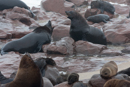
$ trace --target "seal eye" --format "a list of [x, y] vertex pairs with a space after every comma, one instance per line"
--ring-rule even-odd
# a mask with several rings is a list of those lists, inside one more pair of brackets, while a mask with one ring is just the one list
[[104, 74], [107, 75], [107, 73]]

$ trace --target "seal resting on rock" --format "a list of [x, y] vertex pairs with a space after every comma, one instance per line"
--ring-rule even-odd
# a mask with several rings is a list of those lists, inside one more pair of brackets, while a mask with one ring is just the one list
[[114, 14], [115, 10], [114, 6], [108, 2], [106, 1], [92, 1], [91, 4], [91, 9], [96, 8], [97, 8], [102, 12], [100, 13], [104, 13], [104, 11], [108, 12], [109, 13]]
[[76, 41], [81, 40], [92, 42], [92, 43], [106, 45], [107, 44], [105, 35], [104, 34], [100, 29], [93, 27], [89, 26], [86, 21], [85, 18], [82, 17], [78, 12], [74, 11], [66, 11], [66, 13], [68, 16], [68, 17], [71, 21], [71, 23], [70, 32], [69, 32], [71, 37]]
[[126, 75], [130, 76], [130, 67], [128, 68], [120, 71], [116, 74], [128, 74]]
[[71, 73], [68, 77], [68, 79], [67, 80], [69, 85], [73, 85], [72, 84], [79, 81], [79, 75], [76, 73]]
[[110, 19], [108, 15], [102, 14], [98, 14], [96, 15], [90, 16], [86, 19], [89, 21], [94, 22], [92, 23], [97, 23], [101, 22], [108, 23], [106, 22], [110, 20]]
[[105, 83], [103, 87], [130, 87], [130, 81], [124, 80], [114, 79], [110, 79], [112, 80], [109, 80]]
[[34, 62], [29, 54], [28, 53], [24, 55], [21, 60], [20, 63], [17, 73], [13, 81], [9, 83], [6, 84], [5, 87], [43, 87], [43, 82], [41, 74], [39, 69]]
[[101, 69], [100, 72], [101, 77], [107, 79], [112, 77], [116, 75], [118, 70], [118, 66], [117, 65], [114, 61], [111, 61], [105, 64], [104, 65]]
[[24, 2], [20, 0], [0, 0], [0, 11], [7, 9], [10, 9], [15, 7], [16, 6], [27, 9], [28, 10], [29, 10], [32, 15], [32, 17], [36, 17], [35, 16], [34, 14]]
[[42, 45], [47, 44], [51, 42], [51, 36], [53, 29], [51, 25], [51, 21], [49, 21], [45, 26], [41, 26], [36, 28], [37, 29], [32, 30], [34, 31], [30, 33], [17, 40], [11, 41], [4, 45], [1, 50], [1, 55], [6, 54], [8, 52], [13, 51], [21, 53], [25, 53], [26, 52], [30, 53], [34, 53], [38, 52], [42, 50]]

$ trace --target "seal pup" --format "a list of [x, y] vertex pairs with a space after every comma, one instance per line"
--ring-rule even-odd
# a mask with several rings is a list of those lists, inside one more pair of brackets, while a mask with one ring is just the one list
[[45, 71], [45, 76], [44, 77], [48, 78], [54, 86], [55, 85], [57, 84], [57, 78], [60, 76], [59, 71], [56, 67], [56, 64], [54, 60], [50, 58], [45, 58], [46, 60], [47, 66], [46, 64]]
[[102, 14], [98, 14], [96, 15], [90, 16], [86, 19], [89, 21], [94, 22], [92, 23], [97, 23], [101, 22], [108, 23], [106, 22], [110, 20], [110, 19], [108, 15]]
[[39, 69], [35, 63], [34, 62], [30, 55], [27, 53], [22, 57], [22, 58], [20, 62], [18, 70], [16, 75], [13, 81], [7, 84], [6, 83], [6, 87], [43, 87], [43, 80]]
[[70, 32], [70, 37], [72, 37], [75, 41], [82, 40], [91, 42], [97, 44], [107, 45], [106, 38], [104, 34], [100, 29], [93, 27], [89, 26], [86, 21], [85, 18], [82, 17], [78, 12], [74, 11], [66, 11], [66, 13], [68, 16], [68, 17], [71, 21], [70, 31], [69, 34]]
[[10, 9], [15, 7], [16, 6], [27, 9], [28, 10], [29, 10], [33, 18], [34, 17], [36, 16], [34, 14], [24, 2], [20, 0], [0, 0], [0, 11], [7, 9]]
[[126, 75], [130, 76], [130, 67], [128, 68], [120, 71], [116, 74], [128, 74]]
[[33, 30], [34, 31], [30, 33], [17, 40], [11, 41], [4, 45], [1, 50], [1, 55], [6, 54], [8, 52], [13, 51], [21, 53], [25, 53], [26, 52], [30, 53], [34, 53], [38, 52], [42, 50], [42, 46], [43, 44], [47, 44], [51, 42], [51, 37], [53, 29], [51, 25], [51, 21], [48, 21], [48, 23], [46, 25], [38, 27], [37, 28]]
[[115, 10], [114, 6], [108, 2], [106, 1], [102, 1], [98, 0], [100, 1], [92, 1], [91, 4], [91, 9], [96, 8], [97, 8], [102, 12], [100, 13], [104, 13], [104, 11], [108, 12], [112, 14], [114, 14]]
[[72, 73], [68, 76], [67, 80], [69, 85], [73, 85], [72, 84], [79, 81], [79, 75], [76, 73]]
[[118, 70], [118, 66], [117, 65], [114, 61], [111, 61], [105, 64], [104, 65], [100, 70], [100, 74], [102, 78], [108, 79], [116, 75]]
[[35, 63], [39, 68], [41, 72], [43, 78], [45, 75], [45, 69], [47, 62], [46, 64], [46, 59], [41, 57], [42, 58], [36, 58], [38, 59], [34, 60]]
[[0, 82], [1, 84], [5, 84], [10, 82], [14, 80], [11, 78], [6, 78], [1, 72], [0, 70]]
[[105, 83], [103, 87], [130, 87], [130, 81], [124, 80], [114, 79], [110, 79], [112, 80], [109, 80]]

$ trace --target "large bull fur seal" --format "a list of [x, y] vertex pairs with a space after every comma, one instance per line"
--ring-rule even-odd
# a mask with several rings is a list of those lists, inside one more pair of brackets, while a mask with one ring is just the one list
[[114, 14], [115, 10], [115, 9], [113, 5], [106, 1], [93, 1], [92, 0], [91, 5], [92, 10], [93, 8], [97, 8], [100, 9], [101, 13], [104, 13], [104, 11], [108, 12], [112, 14]]
[[104, 79], [108, 79], [116, 75], [118, 70], [118, 66], [117, 65], [114, 61], [111, 61], [105, 64], [104, 65], [101, 69], [100, 72], [101, 77], [106, 78]]
[[108, 15], [102, 14], [98, 14], [96, 15], [90, 16], [86, 19], [89, 21], [94, 22], [92, 23], [97, 23], [102, 22], [107, 23], [108, 20], [109, 22], [109, 18], [110, 19]]
[[130, 81], [124, 80], [114, 79], [110, 79], [112, 80], [109, 80], [105, 83], [103, 87], [130, 87]]
[[22, 58], [20, 62], [20, 63], [17, 74], [16, 75], [16, 76], [13, 81], [5, 85], [7, 86], [4, 87], [43, 87], [43, 81], [40, 70], [39, 69], [34, 62], [29, 54], [25, 54]]
[[13, 51], [21, 53], [29, 52], [30, 53], [35, 53], [41, 51], [42, 47], [43, 44], [47, 44], [51, 42], [51, 36], [53, 29], [51, 26], [51, 22], [50, 21], [44, 26], [42, 26], [37, 28], [33, 30], [34, 31], [30, 33], [17, 40], [11, 41], [4, 45], [6, 46], [2, 47], [1, 51], [1, 55], [2, 55], [8, 52]]
[[100, 29], [93, 27], [89, 26], [86, 21], [85, 18], [82, 17], [78, 12], [74, 11], [66, 11], [66, 15], [67, 14], [69, 19], [71, 20], [70, 35], [75, 41], [81, 40], [88, 41], [93, 43], [106, 45], [107, 44], [105, 35], [104, 34]]
[[34, 14], [24, 2], [20, 0], [0, 0], [0, 11], [4, 10], [5, 9], [10, 9], [16, 6], [27, 9], [28, 10], [29, 10], [32, 15], [32, 17], [36, 16]]

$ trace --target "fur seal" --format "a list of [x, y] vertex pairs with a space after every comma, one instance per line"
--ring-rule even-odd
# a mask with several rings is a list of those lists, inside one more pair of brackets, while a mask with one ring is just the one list
[[78, 82], [74, 83], [72, 87], [88, 87], [86, 85], [81, 82]]
[[5, 84], [13, 81], [13, 79], [11, 78], [6, 78], [1, 72], [0, 70], [0, 82], [1, 84]]
[[49, 21], [45, 26], [41, 26], [36, 28], [37, 29], [32, 30], [34, 31], [30, 33], [17, 40], [11, 41], [4, 45], [1, 50], [1, 55], [6, 54], [8, 52], [13, 51], [21, 53], [25, 53], [26, 52], [30, 53], [34, 53], [38, 52], [42, 50], [42, 46], [43, 44], [47, 44], [51, 42], [51, 36], [53, 29], [51, 25], [51, 21]]
[[45, 58], [39, 58], [33, 61], [35, 62], [35, 63], [39, 68], [41, 72], [43, 78], [45, 75], [45, 68], [47, 63], [46, 62]]
[[33, 18], [34, 17], [36, 16], [34, 14], [24, 2], [20, 0], [0, 0], [0, 11], [5, 10], [3, 9], [7, 9], [14, 8], [16, 6], [27, 9], [28, 10], [29, 10]]
[[92, 1], [91, 4], [91, 9], [96, 8], [97, 8], [102, 12], [100, 13], [104, 13], [104, 11], [109, 12], [109, 13], [114, 14], [115, 10], [114, 6], [108, 2], [106, 1]]
[[45, 76], [44, 77], [48, 78], [54, 86], [55, 85], [57, 84], [57, 78], [60, 76], [59, 71], [56, 67], [56, 64], [54, 60], [50, 58], [45, 58], [46, 60], [47, 66], [46, 64], [45, 71]]
[[117, 74], [118, 68], [117, 64], [113, 61], [111, 61], [105, 64], [104, 65], [100, 70], [100, 73], [101, 77], [107, 79], [112, 77]]
[[20, 62], [18, 70], [16, 75], [13, 81], [7, 84], [6, 83], [6, 87], [43, 87], [43, 80], [39, 69], [36, 65], [31, 57], [27, 52], [22, 58]]
[[96, 15], [90, 16], [86, 19], [89, 21], [94, 22], [92, 23], [97, 23], [101, 22], [108, 23], [106, 22], [110, 20], [110, 19], [108, 15], [102, 14], [98, 14]]
[[116, 74], [128, 74], [126, 75], [130, 76], [130, 67], [128, 68], [120, 71]]
[[68, 76], [67, 81], [68, 79], [68, 84], [71, 85], [74, 83], [79, 81], [79, 75], [76, 73], [72, 73]]
[[100, 29], [93, 27], [89, 26], [86, 21], [85, 18], [82, 17], [78, 12], [74, 11], [66, 11], [66, 15], [67, 14], [69, 19], [71, 20], [71, 25], [70, 30], [69, 34], [70, 32], [70, 37], [72, 37], [75, 41], [82, 40], [92, 42], [92, 43], [106, 45], [107, 44], [105, 35], [104, 34]]
[[114, 79], [110, 79], [112, 80], [109, 80], [105, 83], [103, 87], [130, 87], [130, 81], [124, 80]]

